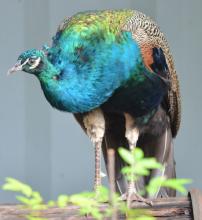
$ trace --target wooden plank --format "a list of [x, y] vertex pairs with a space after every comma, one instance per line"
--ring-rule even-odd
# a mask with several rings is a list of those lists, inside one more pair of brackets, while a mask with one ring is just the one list
[[192, 189], [191, 191], [190, 189], [189, 196], [191, 197], [192, 205], [194, 220], [202, 220], [202, 195], [201, 191], [200, 191], [197, 189]]
[[[149, 213], [155, 217], [160, 220], [168, 220], [172, 219], [183, 220], [193, 219], [192, 214], [192, 205], [189, 197], [179, 197], [177, 198], [167, 198], [157, 199], [153, 201], [153, 205], [151, 206], [141, 203], [133, 203], [132, 208], [142, 209], [146, 209]], [[40, 216], [41, 216], [50, 220], [64, 220], [68, 219], [73, 220], [91, 220], [91, 217], [79, 217], [79, 208], [75, 206], [71, 206], [64, 208], [59, 208], [55, 207], [44, 210], [40, 212]], [[26, 219], [23, 217], [31, 212], [29, 210], [23, 209], [16, 205], [5, 205], [1, 204], [0, 207], [0, 220], [19, 220]], [[100, 211], [105, 210], [108, 205], [104, 204], [100, 206]], [[125, 219], [124, 216], [119, 214], [118, 219]]]

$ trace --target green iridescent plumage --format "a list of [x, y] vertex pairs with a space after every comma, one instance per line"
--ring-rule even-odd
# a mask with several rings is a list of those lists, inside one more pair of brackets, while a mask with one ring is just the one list
[[80, 35], [81, 31], [83, 37], [87, 37], [91, 35], [93, 33], [97, 33], [101, 28], [102, 30], [102, 34], [108, 37], [109, 42], [110, 40], [114, 41], [114, 38], [118, 37], [121, 31], [121, 29], [125, 24], [130, 17], [133, 16], [134, 11], [130, 10], [120, 10], [118, 11], [94, 11], [79, 13], [72, 17], [67, 20], [60, 26], [58, 31], [63, 31], [64, 36], [69, 34], [70, 33], [77, 33]]

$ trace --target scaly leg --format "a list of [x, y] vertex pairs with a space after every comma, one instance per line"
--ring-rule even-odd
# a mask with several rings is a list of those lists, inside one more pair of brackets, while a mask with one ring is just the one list
[[95, 145], [95, 172], [94, 187], [95, 192], [100, 185], [101, 187], [101, 146], [102, 142], [96, 142]]
[[98, 187], [101, 186], [101, 151], [102, 141], [104, 136], [105, 128], [105, 121], [104, 116], [101, 110], [102, 109], [95, 109], [87, 114], [84, 118], [84, 123], [87, 133], [87, 134], [93, 143], [93, 144], [95, 148], [95, 173], [94, 190], [97, 191]]
[[[129, 148], [131, 152], [132, 151], [135, 149], [136, 145], [139, 135], [139, 129], [136, 127], [134, 118], [129, 114], [127, 113], [124, 114], [125, 118], [125, 125], [126, 129], [125, 136], [127, 139], [129, 144]], [[132, 201], [144, 202], [148, 204], [151, 204], [151, 202], [146, 200], [146, 199], [139, 195], [136, 189], [135, 184], [134, 176], [132, 175], [128, 185], [128, 190], [127, 195], [124, 196], [126, 197], [128, 206], [130, 206]]]

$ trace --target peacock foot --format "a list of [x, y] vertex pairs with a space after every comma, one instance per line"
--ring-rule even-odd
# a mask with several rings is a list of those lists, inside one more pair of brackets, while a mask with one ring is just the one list
[[127, 201], [128, 208], [129, 207], [131, 207], [131, 204], [134, 202], [141, 202], [146, 204], [150, 206], [152, 206], [152, 201], [149, 199], [147, 199], [138, 194], [135, 190], [133, 191], [132, 191], [125, 193], [121, 196], [121, 199]]

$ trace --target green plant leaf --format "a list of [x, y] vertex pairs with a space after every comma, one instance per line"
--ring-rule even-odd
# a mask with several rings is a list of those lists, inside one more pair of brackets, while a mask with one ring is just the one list
[[140, 159], [144, 158], [144, 153], [141, 149], [136, 147], [137, 148], [133, 149], [132, 154], [135, 159], [135, 161], [142, 160]]
[[157, 178], [152, 178], [149, 183], [146, 187], [146, 190], [149, 194], [151, 196], [155, 195], [159, 189], [160, 185], [161, 187], [164, 181], [165, 181], [165, 177], [155, 177]]
[[67, 205], [69, 201], [69, 197], [66, 195], [59, 195], [59, 196], [57, 200], [57, 205], [62, 208], [66, 206], [67, 206]]
[[183, 194], [187, 194], [187, 190], [184, 186], [185, 184], [189, 184], [193, 181], [189, 179], [167, 179], [163, 182], [163, 186], [172, 188], [178, 191]]
[[32, 204], [32, 206], [30, 207], [33, 211], [37, 210], [35, 211], [40, 210], [44, 210], [48, 208], [49, 207], [45, 204]]
[[143, 159], [138, 163], [142, 163], [141, 164], [144, 168], [151, 169], [158, 169], [162, 168], [162, 165], [158, 162], [157, 161], [155, 158], [145, 158]]
[[12, 191], [19, 192], [27, 196], [28, 197], [30, 197], [32, 194], [32, 188], [28, 185], [21, 182], [13, 178], [8, 177], [6, 178], [6, 182], [2, 187], [2, 189], [8, 191]]
[[35, 191], [34, 190], [32, 194], [32, 198], [33, 204], [35, 204], [33, 203], [38, 204], [43, 203], [43, 199], [40, 193]]
[[120, 155], [123, 159], [124, 161], [131, 165], [134, 164], [135, 160], [134, 162], [134, 158], [130, 151], [129, 151], [124, 148], [119, 148], [118, 151]]
[[138, 163], [138, 165], [137, 163], [134, 169], [133, 168], [133, 172], [135, 175], [142, 176], [148, 176], [150, 173], [151, 172], [147, 169], [141, 166], [142, 165]]
[[190, 184], [192, 181], [189, 179], [166, 179], [166, 177], [158, 177], [151, 179], [146, 189], [149, 194], [149, 195], [153, 196], [158, 191], [160, 187], [168, 187], [178, 191], [182, 193], [182, 194], [186, 194], [187, 192], [186, 188], [183, 186], [186, 184]]
[[47, 205], [49, 206], [47, 207], [52, 207], [56, 206], [56, 202], [52, 200], [50, 200], [51, 201], [48, 201]]
[[101, 186], [97, 188], [96, 196], [96, 200], [100, 203], [104, 203], [108, 201], [109, 199], [109, 191], [106, 187], [102, 186]]
[[131, 168], [133, 167], [127, 166], [126, 166], [122, 168], [121, 171], [122, 173], [126, 175], [130, 175], [131, 174], [133, 169]]
[[24, 196], [18, 196], [20, 195], [16, 196], [16, 199], [21, 202], [21, 203], [25, 205], [30, 206], [32, 205], [32, 203], [30, 199]]

